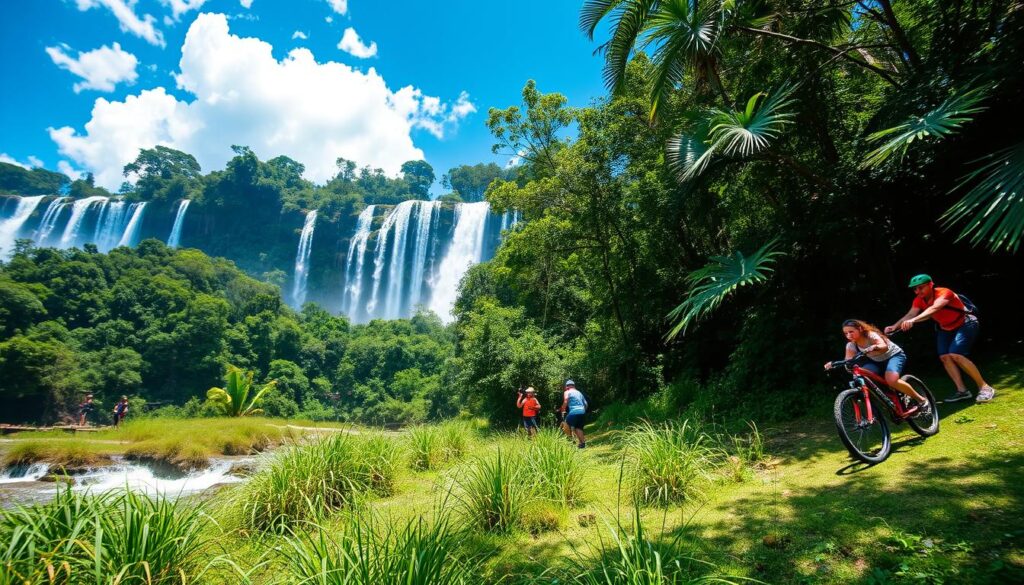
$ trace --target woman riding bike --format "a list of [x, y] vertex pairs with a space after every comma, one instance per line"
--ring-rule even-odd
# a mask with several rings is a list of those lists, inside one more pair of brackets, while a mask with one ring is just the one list
[[[914, 399], [918, 405], [918, 413], [922, 416], [930, 416], [932, 406], [927, 399], [901, 378], [907, 357], [903, 349], [894, 343], [875, 326], [864, 321], [855, 319], [850, 319], [843, 322], [842, 327], [843, 333], [848, 342], [845, 349], [845, 360], [849, 360], [862, 353], [871, 360], [863, 363], [862, 367], [880, 376], [884, 375], [886, 383], [893, 389]], [[824, 365], [825, 370], [831, 369], [834, 362], [829, 362]]]

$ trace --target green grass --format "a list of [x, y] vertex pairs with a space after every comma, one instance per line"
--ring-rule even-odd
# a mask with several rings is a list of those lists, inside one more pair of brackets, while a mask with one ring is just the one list
[[631, 426], [624, 433], [624, 460], [629, 484], [634, 496], [644, 503], [662, 505], [703, 499], [707, 488], [714, 477], [717, 468], [725, 458], [723, 451], [714, 446], [716, 440], [690, 421], [684, 420], [680, 422], [668, 422], [657, 425], [645, 422]]

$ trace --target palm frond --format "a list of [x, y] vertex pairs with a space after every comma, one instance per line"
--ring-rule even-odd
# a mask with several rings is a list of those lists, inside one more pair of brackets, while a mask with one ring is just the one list
[[659, 0], [632, 0], [621, 3], [615, 10], [616, 14], [614, 18], [612, 38], [600, 48], [606, 58], [603, 76], [606, 86], [610, 90], [617, 93], [621, 91], [625, 78], [625, 71], [634, 47], [643, 30], [649, 15]]
[[723, 0], [720, 9], [724, 18], [731, 25], [741, 26], [751, 28], [763, 28], [773, 23], [778, 18], [778, 14], [772, 12], [766, 2], [762, 1], [738, 0]]
[[868, 153], [860, 167], [864, 169], [879, 166], [894, 155], [901, 161], [914, 142], [930, 137], [939, 140], [954, 134], [965, 124], [971, 121], [974, 115], [987, 108], [979, 105], [988, 95], [992, 86], [984, 85], [954, 93], [935, 108], [920, 116], [912, 116], [902, 124], [873, 133], [868, 137], [868, 141], [874, 143], [886, 140], [882, 145]]
[[794, 114], [789, 108], [795, 101], [792, 97], [793, 86], [782, 86], [769, 94], [757, 93], [749, 99], [745, 109], [741, 111], [717, 111], [713, 117], [710, 138], [716, 149], [726, 155], [747, 157], [766, 150], [786, 125], [791, 124]]
[[714, 70], [720, 26], [720, 12], [716, 3], [695, 3], [690, 0], [666, 0], [657, 5], [657, 9], [650, 17], [645, 29], [646, 37], [644, 46], [657, 46], [652, 60], [658, 73], [652, 88], [651, 118], [655, 116], [659, 106], [681, 82], [688, 69], [698, 74]]
[[602, 20], [612, 11], [625, 0], [587, 0], [583, 5], [580, 12], [579, 24], [580, 28], [587, 36], [589, 40], [593, 40], [594, 33], [601, 20]]
[[996, 152], [975, 162], [988, 161], [966, 176], [954, 190], [958, 190], [970, 184], [975, 184], [963, 198], [948, 210], [941, 218], [944, 227], [948, 228], [957, 223], [966, 222], [957, 239], [969, 238], [972, 245], [986, 243], [991, 251], [995, 252], [1001, 249], [1017, 252], [1024, 230], [1024, 141], [1013, 146]]
[[668, 319], [676, 323], [666, 335], [666, 340], [671, 341], [686, 330], [691, 324], [712, 312], [730, 295], [739, 288], [764, 282], [772, 271], [777, 257], [786, 254], [778, 248], [778, 239], [773, 239], [748, 257], [737, 251], [729, 256], [713, 256], [709, 258], [711, 262], [701, 268], [691, 272], [687, 278], [690, 290], [685, 300], [668, 314]]
[[689, 133], [682, 133], [670, 139], [667, 145], [667, 158], [670, 166], [676, 174], [679, 181], [684, 183], [702, 174], [715, 156], [715, 148], [710, 143], [708, 135], [709, 129], [706, 120], [697, 123], [693, 130]]

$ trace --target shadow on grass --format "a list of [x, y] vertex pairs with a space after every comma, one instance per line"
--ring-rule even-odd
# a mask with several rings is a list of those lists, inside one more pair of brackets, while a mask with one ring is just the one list
[[742, 564], [755, 568], [754, 576], [770, 582], [801, 583], [826, 582], [881, 583], [902, 582], [900, 572], [929, 576], [923, 582], [987, 583], [1024, 583], [1024, 521], [1024, 453], [1006, 453], [981, 456], [966, 464], [953, 465], [947, 457], [907, 464], [897, 481], [888, 481], [880, 474], [849, 474], [842, 484], [780, 493], [765, 493], [717, 504], [720, 511], [728, 513], [731, 520], [713, 527], [712, 548], [739, 554]]

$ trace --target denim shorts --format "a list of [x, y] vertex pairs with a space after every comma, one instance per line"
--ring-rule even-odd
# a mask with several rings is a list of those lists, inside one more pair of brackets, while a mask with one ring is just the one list
[[582, 430], [584, 426], [584, 413], [579, 413], [575, 414], [569, 414], [565, 417], [565, 421], [570, 428], [574, 429], [578, 429]]
[[867, 361], [861, 367], [883, 377], [883, 372], [893, 371], [898, 375], [902, 375], [907, 359], [907, 355], [905, 351], [901, 351], [884, 362]]
[[538, 428], [538, 425], [536, 416], [532, 416], [528, 417], [523, 415], [522, 419], [524, 428], [528, 430], [531, 428]]
[[977, 319], [973, 317], [968, 317], [960, 327], [954, 330], [950, 331], [939, 329], [937, 332], [937, 350], [939, 355], [954, 354], [965, 356], [969, 355], [979, 332], [979, 323]]

